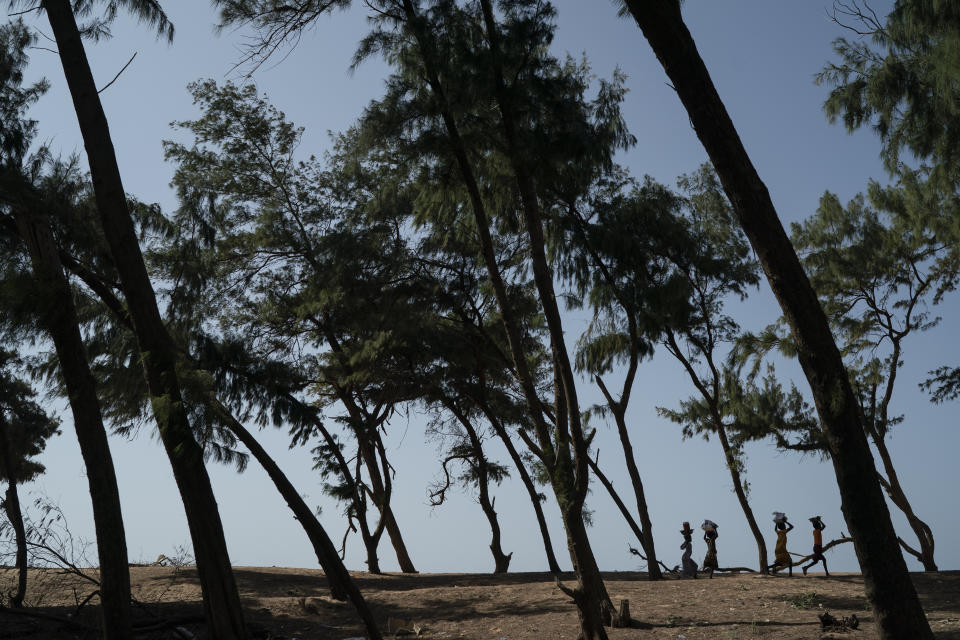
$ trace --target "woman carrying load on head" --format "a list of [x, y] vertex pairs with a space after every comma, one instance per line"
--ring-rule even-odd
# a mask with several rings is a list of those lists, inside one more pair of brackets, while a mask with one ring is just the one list
[[774, 522], [775, 526], [774, 530], [777, 536], [777, 540], [775, 548], [775, 562], [768, 568], [775, 573], [779, 570], [784, 568], [788, 568], [788, 575], [792, 578], [792, 559], [787, 549], [787, 535], [795, 526], [788, 522], [786, 514], [779, 512], [774, 512]]
[[709, 577], [712, 578], [713, 572], [718, 569], [716, 542], [718, 535], [717, 531], [718, 525], [712, 521], [707, 519], [701, 526], [704, 531], [704, 539], [707, 545], [707, 552], [703, 562], [702, 570], [709, 573]]
[[682, 571], [682, 576], [689, 578], [696, 578], [697, 574], [697, 564], [691, 559], [692, 551], [692, 536], [693, 530], [686, 520], [683, 524], [683, 528], [680, 532], [683, 536], [684, 541], [680, 548], [684, 551], [681, 559]]

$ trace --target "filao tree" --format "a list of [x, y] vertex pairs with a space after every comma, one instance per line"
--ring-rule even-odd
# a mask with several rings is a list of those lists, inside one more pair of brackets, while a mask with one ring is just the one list
[[[547, 148], [578, 150], [583, 146], [557, 143], [565, 133], [570, 141], [596, 139], [611, 141], [597, 146], [608, 156], [623, 143], [624, 130], [609, 92], [593, 105], [586, 101], [584, 79], [548, 55], [546, 47], [553, 35], [552, 6], [517, 1], [499, 4], [497, 13], [489, 2], [466, 8], [447, 2], [425, 4], [405, 0], [376, 3], [373, 33], [361, 43], [358, 60], [381, 53], [398, 66], [388, 83], [388, 96], [369, 108], [366, 117], [397, 131], [387, 138], [401, 140], [407, 149], [426, 143], [417, 165], [433, 164], [458, 180], [463, 212], [473, 217], [481, 254], [501, 314], [509, 351], [527, 406], [534, 433], [563, 516], [579, 586], [566, 591], [577, 603], [583, 638], [606, 638], [602, 621], [614, 611], [591, 550], [581, 512], [589, 485], [588, 438], [583, 427], [572, 362], [566, 348], [550, 265], [547, 261], [538, 181], [557, 165], [534, 162], [534, 155]], [[496, 256], [492, 225], [502, 212], [485, 192], [488, 167], [511, 196], [500, 200], [519, 223], [530, 251], [530, 263], [549, 337], [555, 380], [554, 410], [547, 417], [529, 368], [520, 329]], [[292, 12], [280, 11], [270, 2], [221, 2], [225, 24], [253, 24], [262, 43], [285, 35], [296, 39], [329, 5], [309, 2]], [[475, 109], [480, 103], [497, 105], [494, 111]]]
[[[229, 294], [233, 304], [216, 304], [209, 322], [226, 327], [236, 335], [247, 335], [250, 351], [269, 358], [287, 352], [289, 367], [299, 372], [315, 404], [328, 411], [343, 410], [335, 419], [352, 439], [360, 466], [351, 470], [341, 443], [324, 436], [316, 449], [318, 469], [338, 479], [329, 485], [332, 493], [348, 505], [348, 516], [359, 521], [370, 571], [380, 572], [377, 548], [384, 532], [392, 542], [402, 571], [415, 572], [390, 502], [392, 475], [381, 433], [397, 406], [416, 392], [386, 379], [395, 353], [403, 353], [405, 340], [416, 337], [416, 294], [403, 276], [404, 244], [389, 222], [366, 224], [356, 200], [364, 197], [364, 187], [353, 184], [342, 185], [315, 159], [297, 163], [293, 155], [302, 133], [250, 87], [223, 86], [207, 81], [192, 85], [193, 95], [204, 111], [201, 119], [177, 124], [194, 135], [193, 145], [166, 144], [167, 158], [177, 164], [174, 180], [181, 203], [178, 217], [184, 227], [194, 227], [207, 263], [217, 268], [201, 273], [210, 300]], [[378, 512], [378, 522], [371, 527], [366, 520], [368, 503]]]
[[52, 221], [64, 206], [55, 164], [52, 168], [44, 151], [32, 157], [27, 153], [35, 131], [35, 122], [26, 119], [25, 111], [44, 89], [43, 85], [23, 88], [23, 72], [26, 62], [25, 50], [32, 40], [20, 22], [0, 27], [0, 186], [0, 234], [8, 250], [2, 254], [5, 293], [2, 297], [4, 334], [35, 337], [40, 333], [54, 342], [59, 372], [68, 393], [75, 428], [87, 474], [92, 504], [101, 574], [101, 594], [104, 638], [123, 639], [131, 635], [130, 587], [126, 545], [118, 488], [95, 382], [91, 374], [71, 288], [65, 275], [52, 231]]
[[[39, 4], [50, 24], [86, 150], [100, 222], [118, 273], [125, 301], [136, 335], [155, 420], [184, 505], [203, 593], [204, 611], [211, 634], [220, 640], [244, 638], [247, 633], [217, 505], [203, 459], [203, 452], [196, 440], [183, 404], [177, 366], [179, 356], [175, 345], [164, 324], [137, 239], [107, 121], [82, 41], [84, 31], [78, 25], [74, 6], [67, 0], [48, 0]], [[158, 3], [147, 0], [106, 3], [104, 19], [109, 20], [121, 6], [157, 29], [157, 33], [172, 38], [173, 27]], [[95, 12], [96, 2], [83, 0], [75, 7], [86, 13]]]
[[837, 478], [845, 520], [849, 528], [864, 577], [867, 595], [875, 613], [881, 638], [932, 638], [932, 633], [903, 560], [863, 428], [859, 405], [827, 318], [780, 221], [768, 190], [750, 160], [683, 19], [679, 0], [651, 3], [638, 0], [623, 0], [624, 12], [634, 18], [670, 79], [699, 139], [705, 148], [732, 207], [753, 248], [797, 344], [798, 359], [808, 381], [827, 440]]
[[[891, 502], [903, 512], [918, 541], [918, 549], [898, 537], [901, 547], [922, 563], [926, 571], [935, 571], [933, 530], [915, 512], [899, 478], [887, 440], [894, 427], [910, 420], [892, 412], [891, 405], [895, 400], [899, 373], [910, 337], [938, 325], [939, 318], [931, 314], [931, 307], [956, 285], [958, 268], [951, 247], [925, 230], [911, 227], [909, 222], [918, 218], [931, 203], [917, 197], [910, 184], [885, 187], [872, 183], [867, 196], [860, 194], [845, 205], [829, 192], [822, 197], [816, 214], [806, 221], [793, 225], [793, 242], [804, 255], [804, 263], [840, 343], [864, 420], [864, 429], [880, 457], [876, 474]], [[818, 423], [812, 422], [811, 429], [792, 441], [782, 441], [786, 448], [827, 451]], [[795, 348], [788, 337], [758, 339], [757, 345], [780, 344], [789, 353]]]

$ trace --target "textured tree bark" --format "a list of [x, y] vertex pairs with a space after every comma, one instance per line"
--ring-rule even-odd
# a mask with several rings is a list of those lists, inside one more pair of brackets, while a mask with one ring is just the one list
[[746, 494], [740, 472], [737, 466], [737, 461], [735, 453], [732, 449], [724, 427], [721, 421], [718, 425], [717, 434], [724, 452], [726, 464], [731, 477], [735, 493], [746, 518], [757, 545], [760, 568], [759, 572], [764, 575], [769, 573], [766, 543], [762, 533], [758, 525]]
[[130, 605], [130, 583], [127, 552], [118, 486], [93, 376], [90, 371], [69, 284], [63, 272], [58, 252], [49, 223], [40, 213], [14, 209], [14, 216], [18, 230], [29, 251], [38, 287], [46, 292], [41, 318], [54, 343], [61, 371], [68, 394], [77, 437], [85, 467], [92, 502], [98, 554], [101, 571], [101, 595], [104, 638], [108, 640], [124, 640], [132, 636]]
[[162, 320], [144, 263], [128, 206], [107, 122], [69, 0], [43, 0], [82, 133], [91, 173], [98, 212], [134, 326], [159, 433], [169, 458], [185, 509], [203, 592], [204, 610], [211, 635], [218, 640], [237, 640], [247, 637], [240, 601], [230, 562], [218, 509], [204, 464], [202, 450], [194, 437], [182, 403], [176, 367], [177, 351]]
[[18, 481], [8, 435], [6, 421], [0, 412], [0, 449], [4, 457], [4, 464], [7, 470], [7, 487], [3, 504], [4, 510], [15, 534], [16, 553], [15, 564], [17, 571], [17, 587], [15, 593], [8, 594], [11, 608], [21, 608], [26, 594], [28, 561], [26, 534], [17, 487]]
[[678, 0], [643, 1], [626, 0], [626, 4], [664, 68], [710, 158], [788, 322], [798, 348], [798, 358], [808, 380], [825, 433], [838, 482], [845, 519], [851, 533], [864, 578], [867, 596], [873, 607], [881, 639], [915, 638], [925, 640], [933, 637], [899, 548], [863, 428], [865, 423], [825, 315], [781, 223], [768, 192], [752, 164], [682, 18]]

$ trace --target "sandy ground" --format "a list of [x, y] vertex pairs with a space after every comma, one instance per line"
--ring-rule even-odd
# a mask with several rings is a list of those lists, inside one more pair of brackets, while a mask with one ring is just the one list
[[[632, 615], [652, 628], [608, 629], [611, 640], [676, 638], [680, 640], [799, 639], [841, 638], [863, 640], [876, 637], [859, 574], [764, 577], [752, 574], [647, 583], [644, 573], [605, 573], [606, 585], [615, 603], [628, 598]], [[516, 573], [499, 576], [474, 574], [374, 575], [356, 572], [355, 577], [386, 631], [390, 618], [407, 620], [421, 630], [420, 638], [493, 640], [576, 639], [578, 630], [576, 611], [547, 573]], [[320, 570], [238, 567], [235, 571], [252, 637], [276, 640], [348, 639], [365, 636], [350, 604], [331, 601], [325, 594], [325, 580]], [[203, 637], [199, 586], [194, 568], [131, 567], [131, 575], [139, 625], [157, 625], [137, 637], [153, 639]], [[94, 638], [97, 618], [96, 598], [76, 613], [77, 605], [96, 587], [76, 577], [32, 570], [30, 600], [39, 604], [39, 613], [70, 619], [71, 623], [0, 612], [0, 638]], [[936, 638], [960, 640], [960, 571], [913, 575]], [[817, 616], [825, 610], [839, 618], [856, 614], [861, 623], [857, 631], [823, 633]], [[0, 570], [0, 587], [5, 591], [12, 586], [13, 571]], [[173, 620], [189, 635], [162, 625]]]

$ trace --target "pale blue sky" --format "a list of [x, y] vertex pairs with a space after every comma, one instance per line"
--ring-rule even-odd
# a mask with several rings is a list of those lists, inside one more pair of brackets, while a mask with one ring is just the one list
[[[827, 90], [813, 85], [813, 76], [831, 56], [830, 43], [841, 31], [826, 19], [824, 2], [772, 0], [687, 0], [683, 8], [691, 31], [747, 147], [785, 222], [800, 220], [812, 213], [826, 188], [845, 200], [864, 188], [869, 177], [883, 178], [878, 141], [869, 131], [850, 136], [827, 123], [820, 108]], [[160, 140], [177, 136], [167, 125], [197, 115], [184, 86], [195, 78], [240, 79], [230, 70], [238, 59], [243, 33], [214, 34], [214, 11], [203, 1], [168, 0], [164, 4], [178, 31], [173, 45], [157, 42], [147, 30], [124, 18], [116, 23], [114, 39], [88, 48], [97, 83], [106, 84], [136, 50], [135, 62], [103, 96], [127, 191], [170, 210], [177, 203], [168, 184], [173, 169], [163, 161]], [[720, 565], [755, 565], [756, 549], [730, 484], [718, 442], [682, 441], [678, 427], [656, 416], [656, 405], [674, 406], [693, 391], [677, 363], [664, 354], [641, 366], [629, 416], [638, 463], [646, 485], [659, 555], [670, 566], [679, 562], [680, 524], [710, 518], [720, 524]], [[673, 91], [634, 22], [617, 18], [613, 3], [561, 0], [555, 49], [560, 53], [587, 54], [597, 75], [608, 76], [618, 64], [629, 76], [625, 115], [640, 144], [620, 159], [638, 176], [647, 173], [669, 184], [707, 159]], [[939, 309], [945, 323], [908, 344], [894, 408], [908, 418], [892, 435], [892, 452], [917, 513], [934, 528], [940, 568], [960, 568], [956, 531], [960, 525], [957, 498], [945, 489], [958, 483], [955, 455], [960, 442], [955, 405], [932, 406], [915, 387], [926, 371], [942, 364], [960, 364], [960, 351], [952, 336], [959, 308], [952, 298]], [[307, 128], [301, 150], [320, 155], [328, 146], [327, 132], [348, 127], [368, 101], [381, 95], [386, 67], [370, 62], [351, 75], [347, 69], [355, 44], [366, 31], [361, 8], [324, 19], [285, 60], [259, 70], [253, 80], [290, 119]], [[393, 504], [414, 562], [420, 571], [484, 571], [492, 569], [487, 523], [471, 495], [455, 494], [449, 504], [434, 510], [427, 505], [426, 487], [439, 471], [434, 444], [423, 441], [423, 417], [397, 418], [389, 427], [389, 452], [397, 470]], [[252, 463], [245, 474], [210, 465], [233, 562], [239, 565], [316, 566], [306, 538], [263, 472]], [[131, 558], [151, 560], [190, 540], [166, 458], [149, 425], [134, 441], [112, 438]], [[829, 540], [844, 528], [831, 464], [779, 453], [769, 444], [748, 446], [747, 473], [754, 510], [764, 529], [770, 531], [770, 512], [783, 509], [799, 525], [790, 540], [790, 550], [807, 553], [811, 543], [806, 518], [823, 515]], [[49, 471], [35, 486], [61, 503], [76, 533], [92, 539], [89, 499], [69, 414], [63, 411], [64, 435], [52, 442], [43, 458]], [[53, 87], [31, 114], [40, 121], [41, 137], [65, 154], [83, 149], [56, 55], [39, 49], [32, 54], [32, 76], [46, 75]], [[546, 566], [533, 515], [522, 488], [510, 481], [496, 491], [506, 552], [515, 552], [511, 570], [543, 570]], [[323, 495], [307, 449], [289, 450], [284, 432], [268, 430], [260, 438], [311, 504], [323, 506], [323, 522], [337, 541], [345, 525], [335, 505]], [[596, 515], [591, 535], [601, 568], [610, 570], [638, 568], [626, 545], [637, 544], [601, 487], [588, 500]], [[757, 329], [777, 319], [779, 311], [765, 283], [746, 303], [730, 307], [747, 328]], [[629, 487], [615, 431], [601, 427], [597, 440], [601, 461], [619, 489]], [[561, 564], [570, 567], [555, 505], [545, 504]], [[856, 570], [852, 547], [846, 545], [828, 554], [831, 570]], [[361, 541], [350, 540], [346, 564], [355, 570], [364, 568]], [[387, 541], [380, 547], [383, 568], [397, 568]], [[806, 388], [798, 368], [789, 362], [779, 369]], [[584, 405], [600, 398], [585, 380], [580, 389]], [[573, 341], [585, 318], [571, 315], [566, 323]], [[894, 511], [898, 532], [911, 542], [914, 535]], [[702, 556], [704, 547], [695, 540], [695, 556]]]

